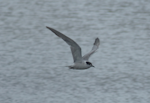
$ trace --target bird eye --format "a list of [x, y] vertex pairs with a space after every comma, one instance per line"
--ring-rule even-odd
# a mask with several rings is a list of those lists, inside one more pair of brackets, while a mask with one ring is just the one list
[[86, 62], [86, 64], [91, 65], [91, 63], [90, 62]]

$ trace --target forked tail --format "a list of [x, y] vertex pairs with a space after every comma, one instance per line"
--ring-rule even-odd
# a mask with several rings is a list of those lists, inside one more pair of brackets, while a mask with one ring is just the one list
[[70, 69], [74, 69], [74, 67], [72, 66], [65, 66], [68, 67]]

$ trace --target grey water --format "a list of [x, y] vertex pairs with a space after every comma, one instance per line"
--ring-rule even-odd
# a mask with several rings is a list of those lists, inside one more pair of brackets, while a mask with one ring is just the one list
[[[93, 0], [95, 1], [87, 0], [73, 0], [75, 1], [67, 0], [0, 0], [0, 103], [150, 103], [150, 0]], [[98, 50], [90, 59], [95, 67], [85, 70], [71, 70], [65, 67], [73, 63], [70, 47], [62, 40], [46, 28], [46, 26], [52, 27], [68, 36], [77, 42], [82, 48], [83, 55], [91, 50], [95, 37], [100, 37], [100, 46]]]

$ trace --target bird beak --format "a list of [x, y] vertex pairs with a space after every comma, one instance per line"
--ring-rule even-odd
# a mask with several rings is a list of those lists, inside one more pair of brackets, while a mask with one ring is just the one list
[[92, 67], [96, 68], [95, 67], [95, 66], [92, 65]]

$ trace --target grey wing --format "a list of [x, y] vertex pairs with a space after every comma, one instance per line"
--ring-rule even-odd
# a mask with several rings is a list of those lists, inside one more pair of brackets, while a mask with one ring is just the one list
[[75, 62], [81, 62], [82, 60], [81, 49], [79, 45], [74, 41], [70, 38], [66, 36], [58, 31], [52, 28], [48, 27], [47, 28], [49, 29], [59, 37], [63, 39], [69, 46], [70, 44], [70, 46], [72, 53], [74, 61]]
[[100, 44], [100, 42], [99, 38], [96, 38], [92, 49], [89, 53], [83, 56], [83, 60], [88, 60], [91, 55], [97, 50]]

